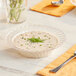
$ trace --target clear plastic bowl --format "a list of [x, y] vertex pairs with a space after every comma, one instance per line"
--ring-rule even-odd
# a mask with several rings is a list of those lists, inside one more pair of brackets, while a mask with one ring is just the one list
[[[49, 26], [39, 25], [31, 24], [29, 25], [28, 25], [22, 28], [23, 29], [20, 28], [10, 33], [7, 37], [7, 42], [11, 48], [16, 49], [16, 51], [26, 57], [36, 58], [45, 57], [49, 55], [50, 53], [51, 52], [55, 49], [59, 47], [61, 45], [62, 45], [65, 40], [65, 36], [63, 32], [60, 30]], [[16, 37], [16, 36], [25, 32], [26, 34], [26, 32], [30, 32], [31, 31], [38, 31], [47, 32], [54, 36], [58, 39], [58, 44], [54, 49], [50, 50], [51, 51], [46, 50], [43, 52], [44, 51], [40, 52], [32, 52], [31, 50], [31, 52], [23, 50], [24, 49], [20, 49], [14, 46], [13, 41], [14, 37]]]

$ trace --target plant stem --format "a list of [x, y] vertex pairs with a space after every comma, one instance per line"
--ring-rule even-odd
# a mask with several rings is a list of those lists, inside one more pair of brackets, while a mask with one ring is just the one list
[[10, 21], [14, 21], [14, 19], [17, 23], [19, 19], [22, 11], [23, 11], [22, 8], [23, 0], [9, 0], [10, 2]]

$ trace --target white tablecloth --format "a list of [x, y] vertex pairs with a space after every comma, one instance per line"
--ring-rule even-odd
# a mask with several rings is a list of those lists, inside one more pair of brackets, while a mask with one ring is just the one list
[[[8, 24], [5, 22], [2, 23], [1, 21], [0, 26], [0, 66], [6, 67], [14, 69], [23, 71], [25, 72], [25, 76], [33, 76], [36, 72], [44, 67], [55, 59], [66, 51], [67, 51], [68, 47], [69, 48], [76, 43], [76, 9], [73, 10], [62, 17], [55, 17], [40, 13], [32, 11], [28, 9], [28, 13], [27, 22], [25, 22], [21, 24]], [[64, 44], [59, 48], [53, 51], [51, 55], [45, 58], [38, 59], [34, 59], [22, 58], [21, 57], [17, 55], [15, 56], [14, 52], [13, 51], [12, 53], [8, 51], [13, 49], [8, 49], [8, 48], [4, 40], [6, 35], [7, 35], [8, 32], [10, 32], [18, 27], [21, 27], [21, 25], [25, 25], [25, 27], [27, 23], [38, 24], [46, 26], [48, 25], [53, 27], [58, 28], [64, 32], [66, 36], [66, 40]], [[13, 74], [15, 73], [8, 71], [10, 70], [4, 70], [4, 68], [0, 67], [0, 76], [15, 76], [15, 74], [19, 76], [18, 73], [17, 73]], [[29, 8], [41, 1], [42, 0], [28, 0], [28, 8]]]

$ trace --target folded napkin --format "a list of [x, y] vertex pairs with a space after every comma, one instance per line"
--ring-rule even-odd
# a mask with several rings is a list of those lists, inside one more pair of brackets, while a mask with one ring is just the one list
[[61, 64], [74, 54], [74, 52], [76, 49], [76, 45], [73, 46], [73, 47], [69, 49], [69, 50], [59, 57], [54, 61], [48, 65], [43, 69], [37, 72], [37, 74], [41, 75], [42, 76], [76, 76], [76, 58], [73, 59], [59, 70], [59, 71], [55, 73], [49, 72], [49, 70], [54, 68]]
[[43, 13], [50, 15], [59, 17], [62, 16], [73, 9], [74, 7], [75, 9], [75, 6], [71, 4], [70, 0], [64, 0], [64, 4], [63, 4], [58, 7], [52, 5], [51, 2], [52, 1], [59, 1], [57, 0], [42, 0], [41, 2], [31, 8], [31, 10]]

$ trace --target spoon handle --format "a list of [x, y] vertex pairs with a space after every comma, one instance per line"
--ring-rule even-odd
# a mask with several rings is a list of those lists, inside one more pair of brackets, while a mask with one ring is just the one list
[[75, 56], [74, 54], [73, 56], [72, 56], [63, 63], [57, 67], [49, 71], [52, 72], [56, 72], [66, 64], [71, 60], [76, 57]]

